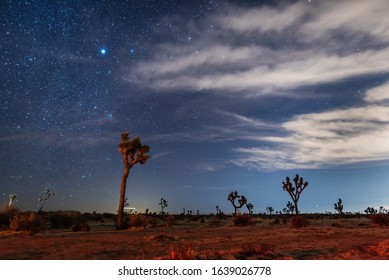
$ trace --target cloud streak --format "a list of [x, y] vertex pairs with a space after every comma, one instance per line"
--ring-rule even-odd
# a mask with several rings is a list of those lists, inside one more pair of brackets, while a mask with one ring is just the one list
[[[389, 137], [389, 107], [381, 104], [382, 99], [388, 100], [389, 84], [384, 85], [370, 90], [365, 95], [366, 104], [358, 107], [326, 111], [319, 113], [301, 114], [286, 122], [281, 125], [287, 136], [283, 137], [257, 137], [258, 143], [268, 143], [249, 148], [237, 148], [238, 158], [232, 161], [235, 165], [259, 169], [317, 168], [347, 164], [384, 160], [389, 160], [389, 146], [387, 145]], [[379, 92], [379, 96], [373, 94]]]
[[[168, 93], [204, 91], [220, 95], [229, 94], [241, 100], [249, 97], [286, 95], [298, 98], [305, 86], [318, 87], [324, 84], [335, 84], [365, 76], [381, 75], [389, 72], [389, 46], [389, 19], [386, 14], [387, 3], [383, 0], [369, 1], [358, 0], [345, 2], [333, 1], [282, 3], [272, 6], [263, 6], [253, 9], [232, 7], [223, 14], [208, 16], [196, 25], [183, 19], [175, 21], [183, 27], [175, 33], [173, 41], [163, 42], [154, 47], [155, 56], [136, 64], [124, 79]], [[239, 113], [223, 113], [231, 121], [221, 127], [212, 123], [190, 135], [177, 132], [166, 136], [187, 141], [213, 141], [217, 139], [239, 139], [239, 146], [234, 149], [237, 156], [229, 162], [239, 166], [260, 169], [320, 168], [328, 166], [383, 160], [389, 159], [388, 137], [389, 107], [384, 105], [389, 101], [389, 83], [373, 88], [367, 89], [359, 105], [343, 108], [334, 107], [320, 112], [293, 112], [287, 121], [271, 124], [245, 115], [244, 109]], [[184, 43], [179, 40], [187, 31], [202, 35], [203, 40], [194, 40]]]
[[[181, 24], [188, 30], [196, 28], [196, 32], [204, 34], [207, 40], [195, 41], [186, 44], [162, 43], [154, 48], [157, 55], [146, 61], [138, 63], [124, 79], [166, 91], [183, 90], [206, 90], [222, 94], [228, 92], [240, 97], [259, 93], [273, 94], [298, 88], [302, 86], [333, 82], [362, 75], [373, 74], [389, 71], [389, 66], [386, 62], [389, 58], [389, 49], [385, 44], [389, 39], [389, 21], [382, 7], [383, 1], [354, 1], [340, 4], [335, 1], [328, 1], [315, 5], [311, 5], [301, 2], [291, 5], [280, 4], [275, 7], [264, 7], [254, 10], [230, 9], [226, 15], [207, 18], [196, 27], [182, 20]], [[349, 37], [345, 40], [339, 41], [339, 37]], [[183, 37], [180, 33], [176, 37]]]

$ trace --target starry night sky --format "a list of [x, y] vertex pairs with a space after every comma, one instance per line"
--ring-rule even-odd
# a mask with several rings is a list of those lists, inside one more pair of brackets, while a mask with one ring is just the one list
[[158, 202], [162, 196], [169, 204], [165, 211], [178, 214], [183, 208], [204, 213], [215, 212], [217, 204], [223, 212], [230, 213], [234, 210], [227, 200], [228, 193], [235, 190], [244, 195], [254, 206], [254, 212], [265, 212], [268, 205], [280, 211], [290, 199], [282, 189], [282, 181], [299, 173], [310, 185], [300, 197], [299, 209], [303, 212], [334, 211], [333, 205], [339, 197], [343, 199], [344, 211], [362, 211], [369, 206], [389, 208], [389, 16], [389, 4], [386, 0], [326, 1], [247, 1], [185, 0], [146, 1], [6, 1], [0, 2], [0, 53], [1, 57], [0, 104], [0, 203], [7, 204], [9, 193], [17, 193], [15, 205], [22, 209], [36, 209], [39, 197], [47, 186], [57, 194], [47, 202], [44, 210], [72, 210], [116, 213], [123, 165], [117, 148], [122, 130], [128, 130], [131, 136], [140, 136], [143, 143], [152, 147], [150, 161], [144, 165], [136, 165], [129, 176], [127, 194], [130, 205], [138, 210], [161, 211]]

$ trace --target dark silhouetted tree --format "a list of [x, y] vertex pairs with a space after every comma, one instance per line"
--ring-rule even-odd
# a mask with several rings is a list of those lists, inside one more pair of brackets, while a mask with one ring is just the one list
[[283, 183], [283, 190], [287, 191], [290, 196], [291, 197], [294, 204], [296, 216], [297, 215], [299, 214], [298, 205], [298, 201], [303, 190], [308, 186], [308, 182], [304, 182], [304, 179], [297, 174], [296, 175], [293, 180], [294, 184], [292, 184], [289, 177], [286, 177], [286, 181], [281, 183]]
[[334, 203], [334, 208], [339, 214], [340, 215], [344, 214], [343, 213], [343, 207], [342, 200], [343, 199], [339, 198], [337, 203]]
[[54, 191], [53, 193], [48, 187], [47, 189], [46, 187], [44, 196], [39, 196], [38, 201], [38, 209], [37, 213], [40, 214], [43, 208], [43, 207], [47, 200], [55, 195]]
[[161, 207], [161, 213], [163, 216], [164, 212], [164, 207], [165, 209], [168, 205], [168, 203], [166, 199], [162, 198], [161, 197], [159, 204]]
[[253, 211], [254, 205], [252, 203], [248, 203], [247, 205], [246, 203], [246, 206], [248, 210], [250, 215], [254, 212]]
[[291, 214], [294, 214], [295, 207], [293, 203], [289, 201], [288, 202], [286, 205], [288, 210]]
[[[236, 214], [238, 209], [242, 208], [247, 202], [247, 200], [244, 195], [240, 196], [238, 194], [236, 190], [235, 192], [231, 192], [228, 197], [228, 199], [232, 204], [234, 208], [234, 214]], [[238, 205], [235, 204], [235, 202], [238, 197]]]
[[121, 184], [120, 192], [119, 205], [118, 212], [117, 229], [124, 229], [124, 216], [125, 198], [127, 179], [129, 175], [131, 169], [134, 165], [138, 164], [145, 164], [151, 156], [147, 155], [151, 148], [146, 145], [142, 145], [139, 137], [135, 137], [130, 139], [129, 133], [125, 131], [121, 135], [121, 140], [118, 146], [118, 151], [122, 154], [122, 158], [124, 167]]
[[368, 207], [363, 211], [368, 215], [370, 215], [377, 214], [377, 210], [375, 209], [373, 208], [375, 207]]
[[274, 213], [274, 208], [270, 206], [266, 208], [266, 212], [267, 211], [269, 215], [272, 215], [273, 211]]

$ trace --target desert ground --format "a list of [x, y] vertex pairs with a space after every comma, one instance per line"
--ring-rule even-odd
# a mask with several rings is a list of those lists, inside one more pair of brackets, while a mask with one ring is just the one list
[[301, 228], [293, 228], [286, 222], [276, 217], [252, 217], [253, 223], [247, 226], [235, 226], [230, 215], [218, 220], [211, 216], [171, 216], [168, 225], [164, 221], [169, 217], [148, 217], [149, 221], [145, 227], [134, 227], [124, 230], [115, 230], [115, 224], [114, 219], [105, 219], [98, 221], [88, 221], [89, 231], [73, 231], [69, 229], [53, 229], [48, 225], [44, 231], [32, 235], [25, 232], [6, 229], [0, 230], [0, 259], [67, 260], [108, 260], [131, 259], [151, 260], [160, 259], [201, 259], [205, 260], [218, 259], [228, 260], [241, 259], [261, 259], [334, 260], [338, 259], [355, 260], [389, 260], [389, 227], [374, 225], [367, 216], [350, 217], [346, 218], [312, 216], [306, 217], [310, 224]]

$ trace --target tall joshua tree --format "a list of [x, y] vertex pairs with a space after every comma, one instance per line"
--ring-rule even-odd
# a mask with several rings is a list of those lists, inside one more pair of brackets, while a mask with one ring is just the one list
[[293, 180], [294, 184], [292, 184], [289, 177], [286, 177], [286, 181], [281, 183], [283, 183], [283, 190], [287, 191], [290, 196], [291, 197], [295, 207], [294, 207], [296, 215], [296, 217], [299, 213], [298, 206], [298, 201], [303, 190], [308, 186], [308, 182], [304, 182], [304, 179], [297, 174], [296, 175]]
[[148, 154], [151, 148], [146, 145], [142, 145], [139, 137], [135, 137], [130, 139], [129, 133], [126, 131], [121, 134], [121, 140], [118, 146], [118, 151], [122, 154], [122, 158], [124, 167], [121, 184], [120, 193], [117, 225], [117, 229], [124, 229], [124, 216], [125, 196], [127, 179], [129, 175], [131, 168], [138, 163], [143, 165], [147, 162], [150, 157]]
[[159, 205], [161, 206], [161, 214], [164, 215], [164, 207], [165, 209], [168, 205], [168, 201], [166, 199], [162, 198], [161, 197]]
[[339, 198], [337, 203], [334, 203], [334, 208], [339, 214], [340, 215], [344, 214], [343, 213], [343, 205], [342, 200], [343, 199]]
[[[247, 203], [247, 199], [242, 195], [243, 196], [239, 196], [237, 191], [233, 192], [231, 192], [228, 197], [228, 199], [232, 204], [234, 208], [234, 212], [236, 216], [237, 210], [237, 209], [241, 208]], [[235, 201], [238, 197], [238, 205], [235, 204]]]

